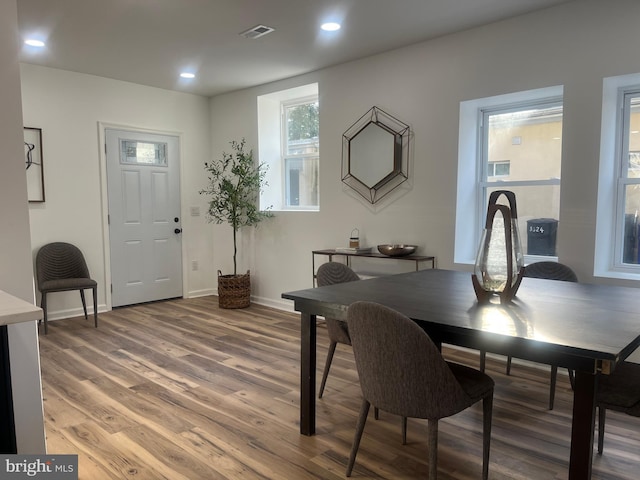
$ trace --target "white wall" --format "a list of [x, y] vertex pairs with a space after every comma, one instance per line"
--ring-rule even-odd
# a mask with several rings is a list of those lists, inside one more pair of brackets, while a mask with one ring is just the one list
[[[287, 308], [291, 305], [280, 298], [282, 291], [311, 287], [311, 250], [346, 245], [352, 228], [359, 228], [362, 245], [402, 242], [420, 245], [419, 253], [437, 255], [438, 267], [467, 269], [453, 262], [453, 247], [456, 192], [459, 105], [461, 101], [556, 85], [564, 85], [563, 177], [558, 248], [560, 260], [574, 267], [582, 281], [608, 282], [592, 278], [602, 83], [604, 77], [640, 71], [640, 33], [635, 27], [635, 19], [640, 17], [640, 2], [633, 0], [582, 0], [283, 81], [207, 99], [107, 79], [29, 65], [21, 66], [24, 125], [43, 128], [46, 203], [29, 205], [34, 249], [51, 240], [71, 239], [86, 252], [91, 272], [100, 282], [99, 302], [104, 309], [109, 266], [105, 263], [105, 243], [98, 138], [98, 122], [164, 131], [183, 132], [182, 198], [185, 251], [186, 296], [215, 292], [217, 269], [227, 274], [232, 267], [232, 237], [228, 226], [205, 223], [206, 200], [197, 193], [206, 180], [202, 163], [229, 149], [229, 141], [244, 138], [257, 150], [257, 96], [314, 82], [319, 82], [321, 135], [320, 213], [286, 212], [240, 233], [239, 269], [251, 269], [254, 300]], [[368, 205], [340, 182], [342, 133], [374, 104], [413, 127], [410, 180], [375, 206]], [[52, 317], [75, 315], [81, 310], [73, 292], [51, 296]], [[201, 206], [201, 217], [189, 217], [189, 206]], [[199, 263], [199, 271], [190, 270], [194, 260]]]
[[[233, 266], [230, 228], [205, 223], [206, 199], [197, 194], [206, 181], [202, 164], [229, 148], [229, 141], [245, 137], [251, 146], [257, 147], [257, 96], [314, 82], [319, 83], [321, 136], [320, 212], [285, 212], [241, 233], [239, 269], [251, 269], [254, 300], [290, 309], [290, 304], [281, 300], [281, 292], [312, 287], [311, 250], [346, 245], [352, 228], [359, 228], [362, 245], [402, 242], [420, 245], [420, 253], [437, 256], [439, 268], [469, 268], [453, 262], [459, 105], [461, 101], [556, 85], [564, 85], [563, 177], [558, 248], [560, 261], [573, 266], [582, 281], [607, 282], [592, 278], [602, 85], [603, 77], [640, 72], [640, 30], [636, 29], [640, 8], [638, 0], [582, 0], [279, 82], [208, 99], [86, 75], [30, 65], [21, 65], [23, 124], [19, 112], [20, 85], [16, 85], [15, 0], [0, 3], [0, 31], [6, 41], [0, 43], [2, 113], [0, 124], [2, 174], [0, 178], [0, 208], [3, 218], [0, 287], [26, 299], [31, 299], [31, 255], [24, 175], [11, 161], [21, 156], [21, 125], [42, 128], [46, 195], [46, 203], [29, 205], [32, 250], [50, 241], [65, 240], [78, 244], [86, 255], [92, 275], [98, 280], [100, 309], [107, 308], [105, 225], [99, 145], [98, 122], [182, 134], [182, 206], [186, 296], [214, 293], [218, 268], [227, 274]], [[411, 125], [413, 132], [410, 180], [375, 206], [367, 204], [340, 183], [342, 132], [374, 105]], [[52, 318], [80, 314], [76, 292], [51, 296]], [[31, 372], [37, 361], [37, 339], [33, 328], [20, 336], [25, 371]], [[201, 217], [189, 217], [189, 206], [201, 206]], [[41, 426], [41, 417], [35, 416], [32, 425]], [[199, 263], [199, 271], [190, 270], [194, 260]], [[34, 445], [42, 438], [34, 431]]]
[[[18, 56], [17, 11], [16, 0], [0, 1], [0, 93], [0, 190], [0, 218], [2, 222], [0, 237], [0, 289], [31, 303], [34, 299], [26, 180], [24, 164], [15, 160], [23, 158], [23, 139]], [[45, 443], [37, 331], [35, 322], [8, 326], [8, 332], [18, 454], [28, 454], [45, 453]]]
[[[108, 307], [107, 284], [111, 269], [106, 261], [108, 249], [107, 228], [103, 205], [105, 183], [99, 145], [99, 123], [180, 134], [181, 138], [182, 169], [181, 174], [182, 217], [186, 296], [212, 293], [215, 280], [212, 261], [211, 232], [204, 219], [206, 200], [197, 193], [204, 185], [204, 162], [210, 159], [209, 140], [210, 130], [208, 98], [143, 86], [89, 75], [24, 64], [21, 66], [24, 125], [42, 129], [46, 201], [42, 204], [30, 203], [32, 244], [34, 251], [44, 244], [54, 241], [68, 241], [75, 244], [83, 251], [93, 278], [98, 281], [98, 301], [101, 311]], [[80, 314], [82, 309], [77, 292], [52, 294], [48, 300], [52, 319]], [[190, 206], [199, 206], [202, 212], [200, 217], [189, 217]], [[192, 260], [199, 262], [199, 270], [191, 271]]]
[[[438, 267], [465, 269], [469, 266], [453, 264], [453, 246], [456, 191], [459, 106], [461, 101], [557, 85], [564, 85], [563, 173], [558, 251], [560, 260], [574, 268], [582, 282], [607, 282], [592, 277], [600, 126], [603, 77], [640, 71], [640, 31], [635, 27], [640, 14], [640, 3], [635, 0], [582, 0], [320, 71], [300, 77], [216, 97], [211, 100], [211, 130], [213, 155], [226, 148], [230, 140], [245, 136], [251, 145], [257, 145], [256, 96], [313, 82], [319, 82], [321, 143], [320, 213], [285, 212], [253, 229], [243, 231], [240, 266], [251, 269], [253, 293], [263, 303], [290, 305], [280, 300], [281, 292], [311, 287], [311, 250], [346, 245], [351, 229], [359, 227], [362, 244], [373, 245], [395, 241], [420, 245], [419, 253], [437, 255]], [[414, 134], [409, 183], [374, 207], [356, 198], [340, 182], [341, 134], [374, 104], [411, 126]], [[229, 270], [231, 254], [230, 234], [222, 227], [214, 228], [215, 267]]]

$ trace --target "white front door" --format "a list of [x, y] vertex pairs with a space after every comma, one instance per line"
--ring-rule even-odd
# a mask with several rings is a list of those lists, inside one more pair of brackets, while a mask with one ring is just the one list
[[182, 296], [182, 276], [179, 141], [178, 137], [109, 129], [105, 129], [106, 151], [112, 290], [112, 303], [114, 307]]

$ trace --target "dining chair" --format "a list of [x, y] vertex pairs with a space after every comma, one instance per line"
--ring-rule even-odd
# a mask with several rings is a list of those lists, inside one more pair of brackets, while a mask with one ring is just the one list
[[488, 474], [494, 382], [488, 375], [467, 366], [445, 361], [436, 345], [420, 326], [399, 312], [376, 303], [358, 301], [348, 307], [347, 320], [363, 397], [346, 473], [347, 477], [351, 475], [369, 411], [371, 405], [400, 416], [427, 419], [429, 479], [437, 479], [437, 440], [439, 419], [459, 413], [479, 401], [483, 400], [483, 459], [482, 478], [487, 480]]
[[[530, 264], [525, 267], [523, 277], [547, 279], [562, 281], [577, 282], [578, 278], [574, 271], [568, 266], [558, 262], [543, 261]], [[549, 410], [553, 410], [554, 406], [556, 384], [557, 382], [557, 365], [551, 365], [550, 379]], [[486, 352], [481, 350], [480, 357], [480, 370], [484, 372], [486, 361]], [[510, 376], [512, 363], [512, 357], [508, 355], [506, 369], [506, 374]], [[572, 389], [574, 385], [574, 375], [573, 371], [568, 369], [569, 377]]]
[[[351, 346], [351, 340], [349, 334], [347, 323], [345, 321], [332, 318], [325, 318], [330, 344], [324, 368], [318, 397], [322, 398], [334, 354], [338, 343]], [[345, 264], [337, 262], [326, 262], [319, 267], [316, 273], [316, 280], [318, 287], [360, 280], [360, 278], [350, 267]], [[407, 419], [403, 416], [401, 425], [402, 437], [402, 445], [407, 444]], [[375, 420], [379, 419], [379, 411], [377, 407], [374, 410]]]
[[41, 247], [37, 253], [35, 262], [37, 286], [41, 294], [41, 307], [43, 311], [44, 329], [46, 335], [48, 331], [47, 294], [57, 292], [79, 290], [83, 307], [85, 319], [88, 319], [84, 289], [91, 289], [93, 293], [94, 325], [98, 327], [97, 304], [97, 282], [91, 278], [82, 252], [74, 245], [63, 242], [52, 242]]
[[[319, 391], [319, 398], [322, 398], [323, 393], [335, 351], [338, 343], [351, 346], [351, 341], [346, 321], [325, 317], [328, 335], [330, 343]], [[345, 264], [337, 262], [327, 262], [319, 266], [316, 275], [316, 279], [318, 287], [360, 280], [360, 278], [350, 267]]]
[[640, 364], [625, 361], [618, 364], [613, 372], [609, 375], [600, 375], [598, 381], [598, 386], [596, 399], [596, 403], [598, 410], [598, 454], [603, 454], [604, 437], [606, 414], [606, 410], [611, 410], [621, 412], [636, 417], [640, 417]]

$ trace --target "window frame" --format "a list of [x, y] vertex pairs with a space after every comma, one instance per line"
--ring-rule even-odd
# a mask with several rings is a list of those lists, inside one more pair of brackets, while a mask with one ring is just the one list
[[[315, 154], [318, 159], [318, 168], [315, 188], [317, 188], [318, 206], [286, 206], [287, 175], [284, 163], [283, 146], [283, 116], [282, 103], [297, 103], [302, 99], [314, 99], [320, 104], [318, 83], [311, 83], [263, 94], [256, 96], [257, 106], [258, 140], [258, 157], [262, 163], [268, 166], [265, 177], [267, 184], [260, 193], [260, 207], [271, 206], [273, 211], [282, 212], [320, 212], [320, 172], [321, 164], [320, 151]], [[320, 147], [320, 135], [318, 135], [318, 150]]]
[[[553, 104], [563, 105], [563, 86], [560, 85], [460, 102], [460, 109], [456, 217], [454, 251], [454, 264], [473, 265], [477, 254], [477, 249], [484, 226], [486, 213], [487, 189], [496, 186], [501, 188], [529, 186], [561, 185], [561, 179], [553, 179], [522, 181], [505, 181], [499, 179], [491, 182], [487, 181], [488, 159], [488, 149], [484, 127], [486, 114], [521, 110], [525, 108]], [[557, 261], [557, 257], [549, 256], [525, 256], [525, 262], [546, 260]], [[471, 203], [474, 208], [468, 208]], [[473, 235], [469, 234], [472, 229]]]
[[[498, 177], [496, 178], [506, 177], [510, 175], [510, 160], [503, 160], [499, 161], [487, 161], [487, 177]], [[506, 165], [509, 167], [509, 173], [505, 174], [496, 174], [496, 167]]]
[[613, 257], [613, 269], [633, 272], [640, 275], [640, 264], [634, 264], [624, 263], [625, 214], [626, 208], [626, 195], [627, 187], [631, 185], [640, 185], [640, 177], [629, 177], [628, 173], [630, 161], [630, 144], [631, 102], [631, 98], [640, 98], [640, 85], [619, 88], [618, 94], [619, 114], [616, 123], [617, 145], [616, 150], [617, 178], [615, 189], [616, 206]]
[[616, 260], [622, 258], [624, 236], [623, 223], [624, 216], [620, 214], [619, 186], [621, 162], [623, 152], [621, 138], [623, 130], [622, 92], [640, 89], [640, 73], [603, 78], [602, 87], [602, 104], [601, 127], [596, 219], [596, 231], [593, 273], [595, 277], [602, 277], [629, 280], [640, 280], [640, 265], [624, 264]]
[[293, 107], [315, 103], [319, 103], [319, 98], [317, 94], [282, 101], [280, 106], [281, 112], [281, 130], [280, 147], [282, 167], [282, 186], [282, 207], [288, 210], [309, 210], [313, 207], [319, 208], [319, 197], [317, 206], [307, 206], [293, 205], [289, 202], [291, 196], [289, 170], [287, 166], [289, 160], [298, 160], [302, 164], [311, 161], [317, 161], [319, 171], [320, 147], [320, 137], [318, 134], [317, 147], [317, 152], [298, 154], [289, 154], [289, 124], [288, 120], [287, 109]]

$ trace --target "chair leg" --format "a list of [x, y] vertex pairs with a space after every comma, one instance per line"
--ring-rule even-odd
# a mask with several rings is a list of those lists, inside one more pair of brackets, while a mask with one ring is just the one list
[[487, 480], [488, 476], [490, 449], [491, 436], [492, 420], [493, 392], [483, 399], [483, 468], [482, 479]]
[[437, 480], [437, 448], [438, 426], [438, 419], [428, 419], [428, 454], [429, 470], [429, 474], [428, 478], [431, 480]]
[[485, 371], [486, 361], [486, 352], [484, 351], [480, 351], [480, 362], [479, 369], [482, 373], [483, 372]]
[[604, 436], [605, 424], [606, 410], [603, 406], [598, 406], [598, 453], [600, 456], [603, 452]]
[[80, 289], [80, 294], [82, 302], [84, 313], [85, 320], [88, 319], [86, 304], [85, 296], [84, 294], [84, 290], [82, 289]]
[[350, 477], [352, 472], [360, 442], [362, 437], [363, 432], [370, 406], [370, 403], [365, 399], [363, 399], [357, 424], [354, 439], [346, 472], [346, 476]]
[[575, 378], [574, 371], [570, 369], [566, 369], [568, 370], [569, 378], [572, 390], [575, 390]]
[[338, 342], [331, 341], [328, 352], [326, 360], [324, 369], [318, 397], [322, 398], [323, 393], [328, 375], [336, 348]]
[[549, 405], [549, 410], [553, 410], [554, 406], [555, 391], [556, 389], [557, 372], [558, 368], [557, 365], [551, 366], [550, 382]]
[[46, 293], [42, 291], [41, 296], [41, 308], [43, 311], [44, 330], [45, 336], [48, 332], [47, 313], [47, 308]]
[[507, 359], [506, 374], [509, 375], [510, 375], [512, 362], [512, 357], [510, 356], [509, 355]]
[[402, 417], [402, 444], [405, 445], [407, 444], [407, 417]]
[[93, 296], [94, 316], [94, 323], [96, 329], [98, 326], [98, 315], [97, 294], [97, 287], [93, 287]]
[[374, 419], [377, 420], [379, 419], [379, 409], [378, 407], [374, 407]]

